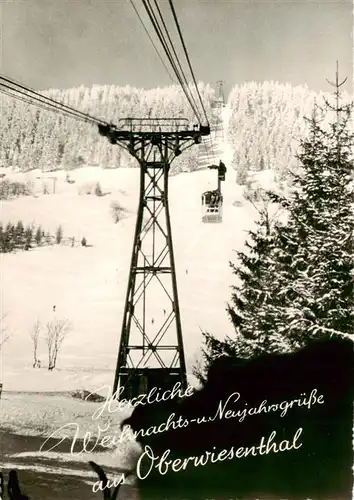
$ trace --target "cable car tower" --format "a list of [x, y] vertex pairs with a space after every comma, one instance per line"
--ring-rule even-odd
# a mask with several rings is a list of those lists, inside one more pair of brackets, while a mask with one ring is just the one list
[[212, 117], [214, 126], [215, 134], [215, 138], [223, 138], [223, 127], [222, 110], [225, 106], [225, 100], [223, 86], [223, 81], [219, 80], [217, 83], [217, 88], [216, 95], [215, 99], [211, 105], [212, 111]]
[[127, 118], [119, 121], [119, 128], [112, 126], [99, 126], [100, 134], [106, 136], [112, 144], [118, 144], [126, 148], [139, 163], [140, 169], [140, 193], [134, 239], [123, 318], [121, 336], [113, 389], [114, 394], [120, 387], [117, 397], [129, 399], [139, 394], [147, 393], [152, 388], [171, 389], [177, 381], [181, 383], [181, 388], [186, 388], [187, 384], [185, 359], [182, 334], [168, 199], [168, 175], [171, 162], [187, 148], [202, 141], [202, 136], [210, 135], [210, 127], [201, 125], [188, 129], [188, 120], [181, 118]]

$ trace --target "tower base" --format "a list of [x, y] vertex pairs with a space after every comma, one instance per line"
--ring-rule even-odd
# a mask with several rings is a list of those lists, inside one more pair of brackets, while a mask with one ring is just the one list
[[122, 368], [119, 379], [119, 386], [125, 389], [119, 392], [119, 399], [125, 399], [129, 400], [142, 394], [147, 394], [154, 388], [158, 389], [160, 393], [173, 388], [177, 382], [181, 382], [183, 388], [185, 384], [185, 380], [181, 380], [181, 372], [179, 368], [146, 368], [126, 369]]

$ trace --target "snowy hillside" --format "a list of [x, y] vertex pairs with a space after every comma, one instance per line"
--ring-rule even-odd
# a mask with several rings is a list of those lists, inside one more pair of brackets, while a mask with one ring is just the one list
[[[71, 171], [72, 184], [65, 182], [65, 172], [56, 172], [55, 194], [22, 197], [2, 202], [1, 220], [4, 226], [8, 221], [17, 222], [20, 218], [25, 225], [34, 223], [53, 233], [60, 224], [65, 237], [73, 237], [79, 242], [84, 235], [89, 246], [54, 245], [2, 255], [2, 309], [5, 316], [4, 323], [12, 337], [3, 345], [2, 366], [2, 381], [6, 390], [68, 390], [74, 388], [94, 389], [113, 382], [132, 247], [139, 187], [139, 169], [101, 169], [86, 167]], [[220, 224], [202, 224], [201, 219], [201, 192], [216, 187], [216, 172], [205, 169], [190, 173], [185, 173], [170, 177], [170, 206], [182, 324], [188, 369], [190, 374], [200, 347], [202, 330], [207, 330], [220, 337], [233, 333], [225, 311], [233, 278], [228, 263], [235, 258], [234, 250], [242, 247], [248, 230], [255, 217], [254, 208], [242, 198], [240, 187], [235, 184], [235, 172], [228, 171], [224, 185], [224, 222]], [[58, 359], [57, 368], [52, 372], [32, 368], [32, 349], [29, 330], [38, 317], [43, 325], [55, 317], [59, 319], [67, 318], [74, 327], [64, 343]], [[111, 201], [118, 201], [125, 209], [124, 218], [114, 225], [110, 210]], [[104, 196], [79, 194], [83, 185], [100, 183]], [[34, 181], [41, 182], [41, 172], [33, 171], [27, 173], [11, 174], [12, 179], [21, 176], [21, 182]], [[221, 139], [213, 141], [216, 153], [227, 157], [229, 153]], [[38, 355], [43, 365], [47, 362], [46, 346], [44, 340], [40, 343]], [[152, 317], [159, 312], [157, 302], [148, 313]], [[233, 205], [235, 199], [243, 203], [237, 207]]]

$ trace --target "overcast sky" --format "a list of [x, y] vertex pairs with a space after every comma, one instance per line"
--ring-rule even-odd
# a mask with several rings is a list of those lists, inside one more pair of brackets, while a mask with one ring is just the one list
[[[258, 81], [273, 80], [307, 85], [314, 90], [329, 90], [325, 78], [334, 79], [335, 62], [339, 58], [340, 74], [351, 79], [345, 88], [352, 92], [352, 0], [277, 0], [173, 0], [197, 79], [214, 84], [218, 80], [224, 80], [228, 91], [234, 84], [252, 80]], [[130, 85], [147, 88], [171, 83], [167, 73], [157, 56], [129, 0], [0, 0], [1, 18], [1, 73], [18, 80], [28, 86], [40, 89], [52, 87], [62, 88], [80, 85], [103, 84]], [[174, 41], [178, 44], [178, 37], [169, 14], [168, 0], [158, 0], [164, 11]], [[153, 34], [152, 26], [144, 14], [141, 0], [133, 0], [149, 30]]]

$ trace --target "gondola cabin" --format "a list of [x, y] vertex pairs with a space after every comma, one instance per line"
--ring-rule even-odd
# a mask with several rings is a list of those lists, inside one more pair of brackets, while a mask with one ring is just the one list
[[207, 191], [202, 194], [202, 222], [207, 223], [221, 223], [222, 219], [223, 197], [220, 191], [215, 190], [213, 191]]
[[220, 159], [219, 165], [211, 165], [207, 167], [210, 169], [217, 170], [218, 176], [217, 185], [217, 189], [212, 191], [207, 191], [202, 194], [202, 222], [209, 223], [215, 223], [213, 222], [221, 223], [222, 219], [223, 197], [221, 191], [221, 182], [225, 180], [225, 175], [227, 170], [225, 165]]

